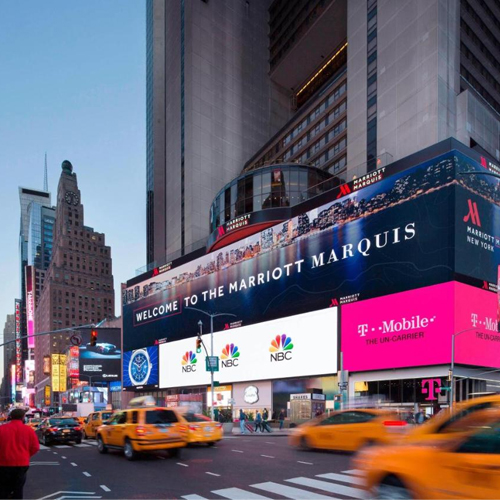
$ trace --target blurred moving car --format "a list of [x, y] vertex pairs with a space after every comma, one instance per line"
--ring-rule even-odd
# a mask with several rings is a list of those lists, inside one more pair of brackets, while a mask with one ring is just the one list
[[489, 418], [493, 421], [488, 424], [484, 422], [485, 414], [481, 417], [483, 424], [470, 433], [455, 434], [453, 439], [444, 440], [438, 439], [434, 441], [427, 439], [420, 444], [412, 443], [373, 448], [361, 451], [354, 461], [354, 466], [361, 472], [363, 485], [369, 494], [369, 498], [387, 499], [392, 498], [424, 498], [428, 499], [457, 498], [491, 499], [499, 498], [500, 490], [500, 411], [486, 410]]
[[305, 449], [317, 449], [355, 451], [362, 447], [380, 443], [387, 443], [393, 439], [395, 428], [403, 428], [407, 423], [400, 420], [396, 413], [390, 411], [373, 409], [351, 409], [333, 413], [328, 416], [322, 415], [294, 429], [289, 439], [289, 444]]
[[36, 430], [42, 421], [44, 419], [38, 418], [30, 418], [26, 423], [26, 425], [30, 426], [32, 429]]
[[151, 406], [144, 407], [136, 407], [117, 412], [107, 421], [97, 428], [96, 438], [98, 451], [103, 454], [112, 448], [123, 450], [126, 458], [130, 460], [136, 459], [141, 452], [168, 450], [171, 456], [177, 456], [181, 448], [187, 445], [187, 423], [176, 409]]
[[95, 438], [97, 429], [100, 426], [106, 421], [113, 415], [113, 411], [97, 411], [89, 414], [85, 420], [85, 424], [83, 426], [83, 435], [84, 439]]
[[464, 401], [454, 405], [453, 409], [445, 409], [421, 425], [416, 427], [409, 432], [405, 439], [407, 443], [412, 442], [416, 442], [420, 443], [426, 440], [447, 440], [451, 437], [456, 437], [457, 433], [467, 433], [474, 430], [477, 425], [482, 425], [477, 420], [481, 415], [488, 420], [490, 418], [488, 413], [484, 413], [485, 410], [500, 410], [500, 395], [491, 395]]
[[81, 427], [77, 420], [72, 417], [51, 417], [42, 421], [35, 431], [40, 443], [46, 446], [55, 443], [66, 443], [72, 441], [78, 444], [80, 444], [82, 440], [82, 432]]
[[214, 421], [209, 418], [198, 414], [189, 413], [182, 415], [188, 424], [188, 443], [205, 443], [209, 446], [212, 446], [223, 438], [223, 433], [222, 424]]
[[86, 349], [87, 351], [96, 352], [102, 354], [111, 354], [116, 353], [117, 349], [116, 345], [108, 343], [96, 343], [94, 346], [89, 343], [86, 344]]

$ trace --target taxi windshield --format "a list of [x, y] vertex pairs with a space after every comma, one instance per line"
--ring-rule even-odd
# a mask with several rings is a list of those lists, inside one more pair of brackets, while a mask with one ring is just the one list
[[110, 412], [108, 413], [102, 413], [101, 418], [102, 421], [109, 419], [112, 415], [112, 413]]

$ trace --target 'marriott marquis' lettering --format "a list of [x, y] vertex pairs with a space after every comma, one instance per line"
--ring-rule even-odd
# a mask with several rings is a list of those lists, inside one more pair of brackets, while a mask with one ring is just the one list
[[[214, 332], [327, 308], [348, 296], [361, 301], [371, 298], [450, 281], [454, 275], [454, 259], [449, 247], [455, 231], [454, 192], [456, 187], [454, 156], [449, 154], [388, 177], [338, 198], [332, 191], [332, 199], [326, 203], [191, 261], [180, 264], [162, 274], [147, 277], [140, 283], [135, 279], [123, 293], [124, 350], [134, 350], [164, 339], [171, 341], [190, 337], [199, 331], [198, 321], [204, 321], [204, 332], [209, 326], [196, 308], [208, 312], [231, 313], [235, 318], [215, 317], [213, 321]], [[399, 327], [394, 324], [394, 335]]]

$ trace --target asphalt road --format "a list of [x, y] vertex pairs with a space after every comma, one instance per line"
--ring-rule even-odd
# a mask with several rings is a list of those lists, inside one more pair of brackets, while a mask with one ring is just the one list
[[351, 468], [349, 455], [323, 452], [309, 452], [293, 449], [288, 445], [286, 437], [261, 436], [244, 437], [227, 437], [214, 447], [197, 446], [183, 449], [179, 458], [169, 458], [165, 452], [144, 456], [133, 462], [126, 461], [122, 453], [111, 451], [104, 456], [98, 453], [93, 440], [85, 441], [80, 445], [53, 446], [47, 449], [42, 449], [32, 460], [25, 489], [25, 498], [36, 499], [61, 499], [77, 498], [128, 499], [149, 498], [199, 500], [208, 499], [255, 500], [273, 498], [288, 498], [300, 500], [318, 500], [322, 498], [362, 498], [363, 494], [357, 485], [359, 479]]

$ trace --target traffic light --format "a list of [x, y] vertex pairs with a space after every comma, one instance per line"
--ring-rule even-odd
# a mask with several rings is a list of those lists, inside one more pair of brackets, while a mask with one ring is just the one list
[[201, 350], [202, 342], [201, 338], [197, 338], [196, 343], [196, 351], [197, 353], [201, 353]]
[[98, 336], [98, 332], [97, 330], [93, 330], [91, 331], [90, 346], [95, 347], [97, 342]]

